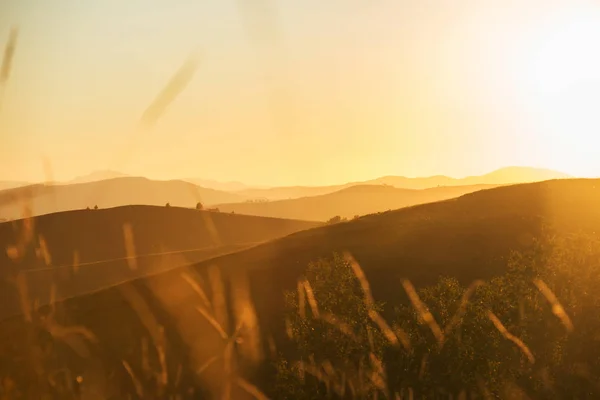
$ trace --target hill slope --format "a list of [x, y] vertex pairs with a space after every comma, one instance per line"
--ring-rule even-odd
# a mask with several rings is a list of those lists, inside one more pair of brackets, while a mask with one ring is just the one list
[[163, 206], [168, 202], [173, 206], [180, 206], [193, 208], [199, 201], [206, 205], [227, 202], [244, 201], [245, 197], [235, 194], [200, 187], [187, 182], [179, 181], [157, 181], [135, 177], [124, 177], [87, 183], [50, 185], [38, 184], [19, 188], [0, 191], [0, 218], [18, 218], [22, 215], [24, 200], [31, 199], [31, 207], [34, 215], [40, 215], [62, 211], [92, 208], [96, 205], [101, 208], [113, 207], [136, 204], [141, 205], [158, 205]]
[[399, 188], [420, 190], [440, 186], [464, 186], [485, 184], [498, 185], [535, 182], [553, 179], [571, 178], [567, 174], [550, 170], [525, 167], [507, 167], [479, 176], [472, 176], [464, 178], [453, 178], [445, 176], [439, 176], [411, 178], [400, 176], [387, 176], [365, 181], [328, 186], [318, 186], [314, 187], [306, 186], [280, 187], [262, 189], [258, 188], [244, 190], [236, 192], [251, 198], [262, 198], [270, 200], [279, 200], [322, 195], [335, 192], [356, 185], [381, 185], [385, 184]]
[[0, 190], [4, 190], [16, 188], [28, 185], [30, 184], [26, 182], [16, 181], [0, 181]]
[[[73, 290], [79, 294], [168, 267], [186, 264], [250, 246], [301, 230], [316, 227], [317, 223], [217, 213], [175, 207], [127, 206], [109, 209], [71, 211], [45, 215], [33, 218], [34, 243], [30, 244], [27, 257], [18, 262], [10, 261], [5, 250], [0, 253], [0, 280], [12, 272], [43, 269], [38, 288], [31, 286], [31, 293], [43, 301], [48, 298], [53, 272], [69, 280], [69, 296]], [[3, 248], [19, 242], [19, 238], [23, 231], [23, 220], [0, 224], [0, 242]], [[130, 224], [133, 240], [133, 251], [138, 255], [173, 253], [138, 260], [136, 269], [132, 270], [128, 267], [125, 235], [123, 229], [123, 224]], [[44, 262], [36, 258], [33, 249], [39, 245], [41, 235], [51, 258], [51, 265], [48, 269]], [[14, 289], [1, 289], [0, 316], [12, 303], [9, 298], [14, 298]], [[73, 275], [73, 268], [66, 267], [74, 264], [79, 264], [78, 272]], [[27, 276], [33, 278], [37, 272], [29, 272]], [[102, 260], [116, 260], [108, 263], [97, 263]]]
[[356, 215], [362, 215], [453, 198], [468, 193], [492, 187], [492, 185], [463, 186], [434, 188], [421, 190], [403, 189], [381, 185], [356, 185], [333, 193], [317, 196], [296, 199], [267, 202], [250, 202], [231, 204], [221, 204], [217, 206], [223, 212], [233, 212], [242, 214], [319, 221], [325, 221], [337, 215], [346, 218], [352, 218]]
[[[183, 272], [198, 277], [197, 282], [206, 289], [210, 287], [205, 273], [211, 265], [219, 266], [227, 296], [229, 318], [220, 319], [225, 324], [234, 325], [246, 314], [237, 312], [250, 300], [244, 296], [244, 282], [248, 283], [251, 302], [254, 306], [264, 338], [273, 335], [276, 344], [280, 345], [286, 336], [282, 314], [282, 290], [295, 290], [297, 279], [304, 271], [308, 262], [336, 251], [349, 250], [363, 267], [376, 298], [396, 302], [401, 291], [400, 278], [408, 278], [418, 285], [432, 283], [441, 274], [455, 276], [467, 283], [477, 278], [487, 278], [503, 273], [510, 251], [530, 249], [533, 238], [541, 238], [544, 230], [568, 232], [598, 232], [600, 228], [600, 180], [564, 180], [503, 187], [471, 193], [459, 198], [365, 217], [353, 221], [306, 230], [242, 251], [185, 267], [146, 277], [130, 283], [65, 301], [59, 318], [61, 323], [81, 324], [98, 335], [101, 359], [108, 363], [127, 359], [137, 371], [142, 369], [141, 362], [132, 357], [133, 351], [141, 351], [139, 341], [151, 339], [155, 325], [163, 326], [170, 343], [169, 364], [173, 370], [184, 364], [184, 379], [221, 351], [223, 340], [196, 308], [202, 301], [197, 292], [182, 276]], [[0, 327], [6, 344], [18, 337], [17, 319], [4, 322]], [[220, 365], [204, 375], [208, 386], [222, 375]], [[119, 370], [118, 375], [125, 382], [128, 378], [127, 371]], [[206, 292], [216, 300], [220, 291]], [[213, 272], [213, 281], [221, 281]]]

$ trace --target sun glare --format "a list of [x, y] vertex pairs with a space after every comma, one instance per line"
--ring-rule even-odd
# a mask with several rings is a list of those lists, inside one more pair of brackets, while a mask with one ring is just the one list
[[543, 21], [536, 28], [531, 30], [532, 34], [524, 38], [517, 83], [521, 101], [536, 131], [531, 133], [537, 135], [539, 148], [531, 151], [542, 151], [548, 163], [555, 167], [580, 176], [600, 176], [600, 158], [597, 154], [600, 147], [600, 54], [598, 50], [600, 43], [600, 4], [572, 9], [570, 12], [563, 12]]

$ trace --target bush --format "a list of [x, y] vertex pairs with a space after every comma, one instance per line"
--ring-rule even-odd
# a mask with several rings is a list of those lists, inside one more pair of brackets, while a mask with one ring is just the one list
[[[301, 305], [310, 299], [306, 290], [286, 294], [288, 332], [298, 355], [277, 362], [276, 398], [321, 398], [329, 394], [334, 398], [344, 398], [339, 377], [345, 375], [347, 391], [351, 384], [367, 391], [354, 397], [372, 397], [375, 392], [391, 396], [397, 393], [410, 393], [417, 398], [431, 398], [443, 394], [458, 397], [471, 393], [498, 398], [512, 398], [516, 387], [530, 398], [588, 398], [600, 395], [600, 387], [596, 385], [594, 377], [600, 376], [600, 320], [596, 317], [600, 304], [600, 244], [593, 238], [578, 236], [538, 241], [527, 253], [513, 254], [507, 262], [507, 273], [486, 283], [476, 282], [466, 288], [455, 278], [441, 277], [436, 284], [413, 291], [412, 285], [404, 283], [409, 302], [399, 299], [393, 313], [392, 329], [399, 336], [404, 334], [410, 344], [409, 350], [389, 343], [369, 314], [381, 308], [380, 304], [371, 309], [348, 262], [339, 256], [308, 265], [306, 281], [312, 289], [319, 313]], [[385, 386], [372, 380], [362, 382], [359, 369], [385, 379]], [[378, 373], [371, 356], [384, 361], [385, 373]]]
[[[381, 310], [382, 304], [366, 302], [361, 284], [355, 275], [349, 261], [337, 254], [328, 260], [324, 259], [310, 264], [297, 292], [286, 292], [286, 301], [288, 334], [293, 343], [297, 356], [293, 361], [280, 360], [276, 366], [277, 374], [275, 385], [276, 398], [313, 399], [322, 398], [328, 394], [337, 393], [340, 397], [348, 388], [342, 377], [331, 375], [332, 371], [343, 371], [345, 377], [361, 384], [356, 390], [362, 395], [372, 397], [374, 393], [382, 390], [382, 384], [385, 380], [379, 368], [385, 341], [384, 336], [372, 321], [370, 315]], [[321, 371], [330, 371], [323, 375]]]
[[342, 217], [338, 215], [333, 217], [326, 222], [329, 224], [334, 224], [342, 222], [347, 221], [347, 219]]

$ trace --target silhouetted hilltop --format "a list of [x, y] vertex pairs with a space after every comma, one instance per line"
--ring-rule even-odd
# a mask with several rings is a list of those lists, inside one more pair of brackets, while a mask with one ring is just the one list
[[0, 217], [12, 219], [22, 217], [24, 202], [31, 198], [30, 206], [34, 215], [39, 215], [63, 211], [92, 208], [96, 205], [101, 208], [114, 207], [126, 205], [164, 205], [169, 202], [171, 206], [194, 207], [197, 202], [201, 202], [206, 206], [219, 203], [245, 200], [244, 196], [200, 187], [188, 182], [178, 181], [158, 181], [137, 177], [124, 177], [86, 183], [53, 185], [39, 184], [4, 191], [0, 191]]
[[[71, 211], [44, 215], [33, 218], [33, 243], [29, 244], [26, 258], [18, 262], [11, 261], [5, 250], [8, 246], [18, 243], [23, 230], [23, 219], [0, 224], [0, 241], [4, 250], [0, 253], [1, 277], [5, 277], [19, 270], [46, 269], [37, 289], [30, 292], [41, 299], [47, 299], [54, 272], [59, 273], [63, 279], [77, 278], [77, 282], [70, 282], [68, 286], [79, 294], [161, 269], [184, 264], [253, 245], [318, 225], [311, 222], [247, 216], [173, 207], [139, 206], [125, 206], [108, 209]], [[128, 256], [126, 244], [127, 240], [123, 228], [124, 223], [131, 226], [134, 254], [141, 255], [187, 251], [183, 254], [175, 254], [167, 259], [159, 257], [141, 261], [136, 270], [131, 270], [123, 258]], [[40, 246], [40, 238], [44, 241], [51, 259], [49, 267], [43, 260], [36, 258], [35, 248]], [[14, 296], [14, 287], [9, 290], [1, 290], [2, 305], [0, 311], [5, 311], [10, 302], [7, 297]], [[73, 269], [59, 266], [80, 265], [79, 271], [73, 276]], [[102, 260], [119, 260], [112, 263], [93, 264]], [[35, 273], [31, 272], [26, 275], [34, 279]]]

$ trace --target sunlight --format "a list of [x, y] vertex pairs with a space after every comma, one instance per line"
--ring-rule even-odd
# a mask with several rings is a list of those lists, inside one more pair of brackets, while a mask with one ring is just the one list
[[522, 42], [522, 55], [519, 59], [517, 69], [517, 87], [520, 95], [519, 99], [526, 110], [538, 136], [539, 150], [552, 166], [580, 176], [600, 176], [600, 160], [597, 156], [597, 148], [600, 144], [600, 115], [598, 111], [600, 104], [600, 53], [597, 49], [600, 39], [600, 5], [575, 6], [569, 13], [564, 11], [540, 22]]

